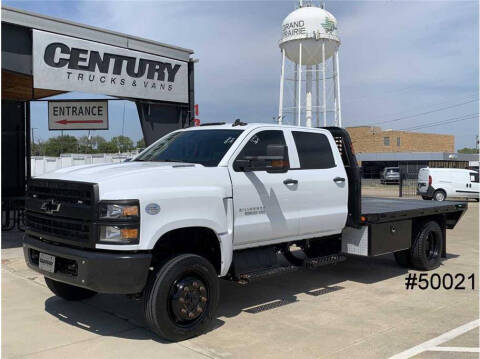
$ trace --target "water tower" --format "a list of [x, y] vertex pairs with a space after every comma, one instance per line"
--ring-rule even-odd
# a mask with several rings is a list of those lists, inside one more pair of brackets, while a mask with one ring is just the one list
[[282, 23], [282, 38], [279, 43], [282, 54], [282, 62], [280, 86], [278, 124], [288, 123], [312, 127], [314, 113], [316, 126], [327, 126], [327, 123], [333, 123], [337, 126], [342, 126], [340, 96], [338, 50], [340, 43], [337, 33], [337, 22], [333, 15], [322, 7], [318, 7], [300, 0], [299, 7], [287, 16]]

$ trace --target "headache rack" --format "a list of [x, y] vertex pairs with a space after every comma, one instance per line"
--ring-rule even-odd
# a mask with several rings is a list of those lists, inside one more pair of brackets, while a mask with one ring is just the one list
[[360, 170], [355, 156], [351, 139], [348, 133], [345, 129], [337, 127], [319, 127], [328, 130], [332, 135], [334, 139], [341, 156], [343, 164], [347, 173], [349, 189], [348, 202], [348, 209], [347, 226], [358, 228], [363, 224], [361, 221], [361, 181]]

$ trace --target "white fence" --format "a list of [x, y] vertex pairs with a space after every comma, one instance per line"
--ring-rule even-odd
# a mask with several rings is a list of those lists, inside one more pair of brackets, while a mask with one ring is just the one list
[[59, 169], [68, 167], [92, 164], [109, 163], [117, 163], [122, 162], [136, 155], [138, 153], [122, 153], [120, 154], [61, 154], [60, 157], [34, 156], [31, 157], [31, 176], [34, 177]]

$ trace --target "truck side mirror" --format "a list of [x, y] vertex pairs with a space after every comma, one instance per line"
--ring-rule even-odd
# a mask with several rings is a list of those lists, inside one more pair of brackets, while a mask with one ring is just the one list
[[289, 167], [288, 154], [288, 147], [282, 144], [276, 145], [278, 144], [271, 144], [267, 146], [267, 157], [269, 162], [269, 166], [267, 166], [266, 171], [270, 173], [280, 173], [288, 171]]
[[236, 171], [244, 172], [257, 171], [266, 171], [269, 173], [280, 173], [288, 171], [289, 167], [288, 156], [288, 147], [283, 145], [270, 144], [272, 145], [267, 145], [266, 155], [258, 156], [244, 156], [243, 158], [235, 160], [233, 166]]

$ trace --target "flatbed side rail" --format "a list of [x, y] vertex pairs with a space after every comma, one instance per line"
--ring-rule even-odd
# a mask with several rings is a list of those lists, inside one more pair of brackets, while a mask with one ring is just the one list
[[362, 226], [361, 215], [361, 180], [359, 167], [355, 156], [351, 139], [348, 133], [345, 129], [338, 127], [319, 127], [329, 131], [334, 138], [341, 156], [347, 174], [349, 187], [348, 202], [348, 209], [347, 226], [358, 228]]
[[437, 206], [429, 208], [420, 208], [386, 211], [380, 211], [377, 213], [364, 213], [365, 221], [364, 223], [369, 224], [404, 220], [407, 219], [412, 219], [431, 216], [444, 216], [446, 222], [446, 226], [448, 229], [452, 229], [460, 219], [468, 208], [468, 204], [464, 203], [454, 203], [450, 204], [446, 204], [443, 206]]

